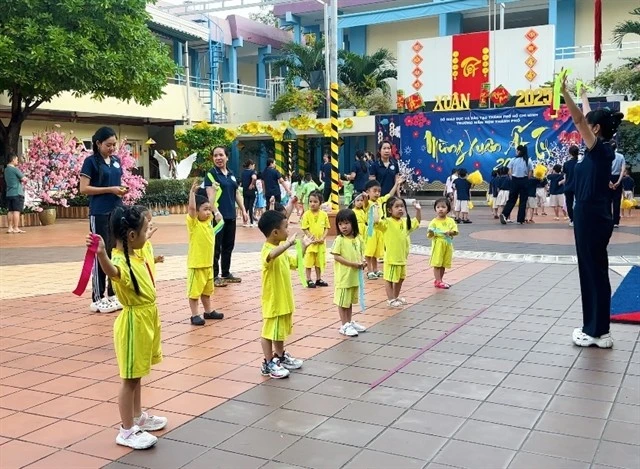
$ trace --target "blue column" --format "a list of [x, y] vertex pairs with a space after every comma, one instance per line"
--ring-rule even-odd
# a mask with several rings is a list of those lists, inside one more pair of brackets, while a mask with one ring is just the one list
[[266, 55], [271, 54], [271, 45], [266, 45], [268, 46], [258, 48], [257, 78], [256, 83], [257, 88], [266, 88], [266, 63], [265, 59]]
[[[549, 0], [549, 13], [548, 20], [549, 24], [556, 26], [555, 30], [556, 38], [556, 48], [575, 47], [575, 32], [576, 4], [576, 0]], [[568, 53], [564, 52], [561, 58], [574, 58], [573, 53]]]
[[285, 23], [293, 27], [293, 42], [297, 44], [302, 44], [302, 32], [301, 19], [299, 16], [295, 15], [290, 12], [286, 12], [285, 17]]
[[237, 47], [243, 47], [243, 38], [239, 38], [233, 39], [231, 47], [229, 49], [229, 83], [237, 84], [238, 78], [237, 55]]
[[323, 163], [323, 146], [322, 144], [324, 140], [323, 138], [319, 139], [319, 143], [316, 147], [316, 163], [315, 172], [311, 167], [310, 170], [314, 178], [317, 178]]
[[231, 170], [234, 174], [238, 175], [240, 170], [240, 164], [239, 151], [237, 141], [233, 141], [231, 145], [231, 156], [229, 165]]
[[447, 13], [439, 15], [439, 36], [447, 36], [457, 34], [461, 34], [463, 30], [462, 26], [463, 20], [463, 15], [460, 13]]
[[266, 162], [268, 157], [267, 155], [267, 151], [266, 147], [263, 142], [260, 146], [256, 172], [260, 172], [264, 170], [266, 166]]
[[366, 46], [367, 46], [366, 38], [367, 32], [366, 26], [355, 27], [349, 28], [348, 37], [349, 47], [349, 51], [361, 55], [365, 55], [367, 50]]

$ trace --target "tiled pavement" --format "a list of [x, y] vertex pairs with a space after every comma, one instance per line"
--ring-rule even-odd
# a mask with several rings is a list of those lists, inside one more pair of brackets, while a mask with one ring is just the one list
[[[367, 288], [368, 312], [358, 320], [373, 327], [356, 339], [343, 340], [337, 333], [331, 289], [306, 290], [296, 287], [298, 314], [291, 352], [311, 359], [287, 380], [264, 380], [258, 373], [259, 300], [254, 292], [245, 292], [259, 280], [250, 252], [258, 240], [243, 234], [237, 258], [244, 283], [216, 291], [215, 303], [229, 318], [195, 331], [188, 323], [180, 255], [171, 256], [159, 270], [168, 278], [159, 282], [165, 360], [145, 382], [142, 402], [170, 418], [170, 424], [155, 449], [133, 453], [115, 445], [117, 371], [111, 347], [111, 317], [86, 314], [86, 300], [62, 294], [0, 300], [0, 468], [28, 467], [195, 468], [305, 467], [309, 468], [516, 467], [520, 468], [640, 467], [640, 354], [637, 349], [638, 326], [614, 325], [615, 350], [606, 351], [571, 347], [570, 332], [581, 320], [575, 266], [458, 260], [449, 278], [457, 284], [452, 290], [433, 292], [425, 257], [413, 255], [405, 294], [412, 305], [403, 311], [384, 309], [382, 284], [371, 282]], [[481, 314], [372, 390], [369, 384], [470, 315], [485, 307]], [[34, 293], [48, 293], [57, 279], [68, 290], [68, 278], [79, 269], [77, 261], [65, 274], [58, 265], [25, 274], [24, 283], [37, 284], [40, 277], [45, 285]], [[172, 252], [181, 239], [167, 225], [158, 234], [157, 249]], [[7, 268], [4, 262], [0, 271], [4, 291]], [[58, 244], [71, 246], [73, 241], [55, 239]]]

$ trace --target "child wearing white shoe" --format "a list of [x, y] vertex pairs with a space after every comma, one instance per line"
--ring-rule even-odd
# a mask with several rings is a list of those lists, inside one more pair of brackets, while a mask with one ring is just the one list
[[412, 219], [409, 215], [405, 200], [395, 196], [390, 198], [383, 206], [386, 217], [376, 222], [383, 235], [385, 249], [383, 275], [387, 297], [388, 306], [399, 308], [406, 304], [406, 300], [399, 296], [405, 276], [410, 244], [410, 233], [414, 231], [419, 227], [421, 219], [421, 205], [416, 201], [414, 205], [416, 212], [416, 217]]
[[118, 402], [121, 420], [121, 426], [116, 439], [117, 444], [136, 449], [146, 449], [156, 444], [158, 438], [146, 432], [160, 430], [166, 426], [167, 418], [148, 415], [141, 407], [141, 378], [149, 374], [152, 365], [162, 362], [162, 355], [160, 335], [160, 323], [156, 299], [155, 281], [150, 266], [136, 251], [142, 249], [149, 237], [149, 222], [143, 211], [138, 207], [117, 207], [111, 215], [111, 235], [116, 244], [109, 259], [102, 236], [89, 234], [86, 240], [87, 247], [91, 245], [96, 236], [99, 241], [97, 252], [97, 259], [104, 272], [111, 280], [116, 293], [124, 308], [114, 322], [114, 344], [122, 385], [119, 393]]
[[366, 328], [352, 320], [353, 305], [359, 301], [359, 271], [365, 268], [363, 241], [359, 235], [358, 221], [353, 210], [343, 209], [338, 212], [336, 216], [337, 236], [332, 247], [331, 252], [334, 257], [334, 280], [335, 284], [334, 303], [337, 305], [342, 325], [339, 329], [340, 334], [350, 337], [358, 336], [358, 332], [365, 332]]

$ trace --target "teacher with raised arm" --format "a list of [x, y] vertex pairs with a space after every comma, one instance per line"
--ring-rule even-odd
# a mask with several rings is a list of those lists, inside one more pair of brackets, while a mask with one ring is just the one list
[[610, 143], [622, 120], [624, 114], [605, 108], [591, 111], [587, 99], [583, 96], [583, 109], [587, 116], [576, 105], [567, 89], [565, 76], [561, 89], [564, 100], [575, 125], [587, 148], [583, 159], [577, 162], [574, 171], [575, 180], [574, 233], [578, 264], [583, 314], [583, 326], [574, 330], [572, 336], [574, 344], [583, 347], [594, 345], [600, 348], [612, 348], [613, 342], [610, 332], [611, 287], [609, 277], [607, 246], [613, 231], [613, 221], [611, 209], [610, 181], [612, 164], [615, 158], [614, 151]]
[[379, 144], [378, 151], [378, 159], [370, 165], [370, 172], [369, 179], [379, 181], [381, 188], [381, 196], [387, 195], [393, 188], [396, 182], [396, 176], [399, 172], [398, 162], [394, 159], [392, 159], [392, 144], [388, 141], [384, 141]]
[[528, 150], [526, 146], [522, 145], [518, 145], [516, 158], [514, 158], [508, 163], [509, 173], [511, 180], [511, 186], [509, 194], [509, 198], [500, 217], [500, 222], [504, 225], [508, 223], [513, 223], [510, 219], [510, 214], [519, 198], [517, 221], [520, 225], [525, 224], [528, 193], [528, 181], [533, 172], [533, 164], [528, 155]]
[[[220, 145], [213, 149], [212, 154], [214, 165], [208, 172], [204, 182], [207, 195], [214, 208], [222, 217], [225, 226], [216, 235], [213, 264], [215, 286], [222, 287], [229, 283], [241, 283], [241, 278], [235, 277], [230, 271], [232, 253], [235, 246], [236, 226], [236, 203], [241, 210], [244, 223], [247, 223], [247, 215], [242, 198], [237, 190], [239, 185], [234, 174], [227, 167], [228, 160], [226, 149]], [[218, 197], [217, 191], [222, 192]]]

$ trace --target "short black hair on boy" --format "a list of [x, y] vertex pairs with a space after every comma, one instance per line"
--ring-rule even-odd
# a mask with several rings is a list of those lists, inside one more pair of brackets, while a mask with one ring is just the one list
[[208, 198], [208, 197], [198, 194], [195, 197], [196, 206], [196, 210], [199, 210], [202, 205], [210, 202]]
[[468, 174], [466, 169], [464, 168], [460, 168], [458, 171], [458, 176], [462, 178], [465, 178], [467, 175]]
[[562, 172], [562, 165], [558, 164], [555, 164], [553, 167], [554, 172], [558, 173]]
[[449, 198], [442, 197], [437, 199], [436, 199], [433, 206], [435, 211], [437, 206], [440, 204], [445, 204], [447, 208], [447, 212], [448, 214], [451, 210], [451, 203], [449, 199]]
[[258, 222], [258, 227], [265, 237], [269, 237], [273, 231], [279, 228], [282, 223], [286, 219], [285, 215], [281, 213], [274, 210], [268, 210], [262, 214]]
[[322, 204], [324, 201], [322, 192], [318, 191], [312, 191], [309, 195], [309, 199], [311, 199], [311, 197], [314, 197], [318, 199], [320, 204]]
[[359, 234], [359, 228], [357, 219], [356, 215], [354, 211], [350, 209], [342, 209], [337, 213], [335, 221], [336, 225], [336, 231], [340, 236], [339, 224], [343, 222], [350, 222], [352, 229], [352, 235], [357, 238]]
[[366, 191], [374, 187], [381, 187], [380, 183], [376, 180], [369, 180], [365, 185], [364, 190]]

